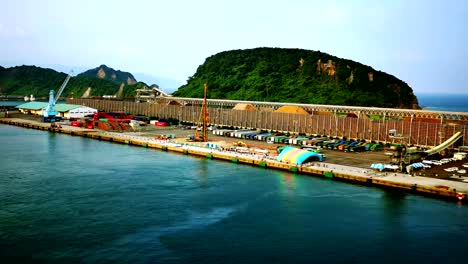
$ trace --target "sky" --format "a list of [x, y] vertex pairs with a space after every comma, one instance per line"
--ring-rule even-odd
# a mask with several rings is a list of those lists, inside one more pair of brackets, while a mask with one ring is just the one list
[[203, 64], [206, 58], [223, 51], [264, 47], [295, 48], [320, 51], [339, 57], [356, 61], [388, 73], [408, 83], [415, 93], [468, 93], [468, 1], [462, 0], [273, 0], [98, 0], [0, 0], [0, 65], [4, 67], [19, 65], [34, 65], [51, 67], [62, 71], [73, 68], [76, 73], [105, 64], [112, 68], [133, 73], [138, 79], [149, 84], [156, 81], [163, 90], [171, 92], [194, 75], [199, 65]]

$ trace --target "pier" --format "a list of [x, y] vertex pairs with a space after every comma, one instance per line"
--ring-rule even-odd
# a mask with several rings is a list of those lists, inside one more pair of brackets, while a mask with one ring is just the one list
[[280, 162], [274, 159], [257, 156], [245, 155], [238, 153], [207, 148], [195, 144], [185, 143], [176, 143], [170, 140], [160, 140], [152, 138], [113, 132], [107, 132], [63, 125], [62, 127], [51, 127], [50, 124], [16, 118], [0, 118], [0, 123], [10, 125], [33, 129], [48, 131], [54, 133], [61, 133], [73, 136], [79, 136], [129, 145], [157, 149], [163, 151], [169, 151], [185, 155], [192, 155], [209, 159], [221, 160], [225, 161], [271, 169], [281, 170], [301, 174], [328, 178], [370, 186], [394, 188], [425, 195], [429, 195], [447, 199], [458, 200], [468, 200], [468, 183], [460, 182], [416, 176], [412, 176], [408, 174], [388, 172], [377, 172], [372, 170], [322, 162], [315, 162], [303, 165], [297, 165]]

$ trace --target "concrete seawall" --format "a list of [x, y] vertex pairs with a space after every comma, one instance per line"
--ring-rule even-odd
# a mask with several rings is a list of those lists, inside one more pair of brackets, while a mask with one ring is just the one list
[[174, 143], [168, 140], [159, 140], [151, 138], [138, 136], [131, 136], [119, 133], [107, 132], [67, 126], [51, 128], [49, 123], [42, 123], [33, 121], [14, 118], [0, 118], [0, 123], [22, 127], [47, 131], [57, 133], [62, 133], [74, 136], [79, 136], [142, 147], [158, 149], [164, 151], [169, 151], [186, 155], [191, 155], [249, 165], [286, 171], [302, 174], [323, 177], [360, 184], [371, 186], [386, 187], [404, 190], [409, 192], [416, 193], [454, 200], [468, 200], [467, 196], [468, 192], [468, 183], [423, 177], [399, 173], [381, 172], [365, 169], [322, 162], [317, 162], [306, 164], [301, 166], [280, 162], [273, 159], [238, 153], [218, 150], [187, 144]]

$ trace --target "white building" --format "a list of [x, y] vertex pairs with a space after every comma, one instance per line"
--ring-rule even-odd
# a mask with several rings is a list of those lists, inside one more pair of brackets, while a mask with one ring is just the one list
[[62, 113], [63, 113], [63, 117], [68, 119], [77, 118], [82, 118], [88, 115], [92, 115], [97, 112], [99, 111], [96, 109], [85, 106], [79, 106], [78, 108], [74, 108], [69, 110], [70, 111], [64, 112], [60, 112], [57, 110], [61, 116]]

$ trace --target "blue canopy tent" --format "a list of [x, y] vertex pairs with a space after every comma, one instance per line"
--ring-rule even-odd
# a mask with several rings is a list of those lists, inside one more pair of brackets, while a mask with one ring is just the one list
[[374, 169], [377, 169], [381, 171], [385, 169], [385, 165], [380, 163], [376, 163], [378, 164], [371, 164], [371, 165], [370, 167]]
[[277, 158], [278, 161], [285, 162], [298, 165], [301, 165], [306, 161], [312, 158], [317, 159], [321, 161], [323, 160], [323, 156], [321, 154], [293, 147], [288, 146], [283, 148]]

